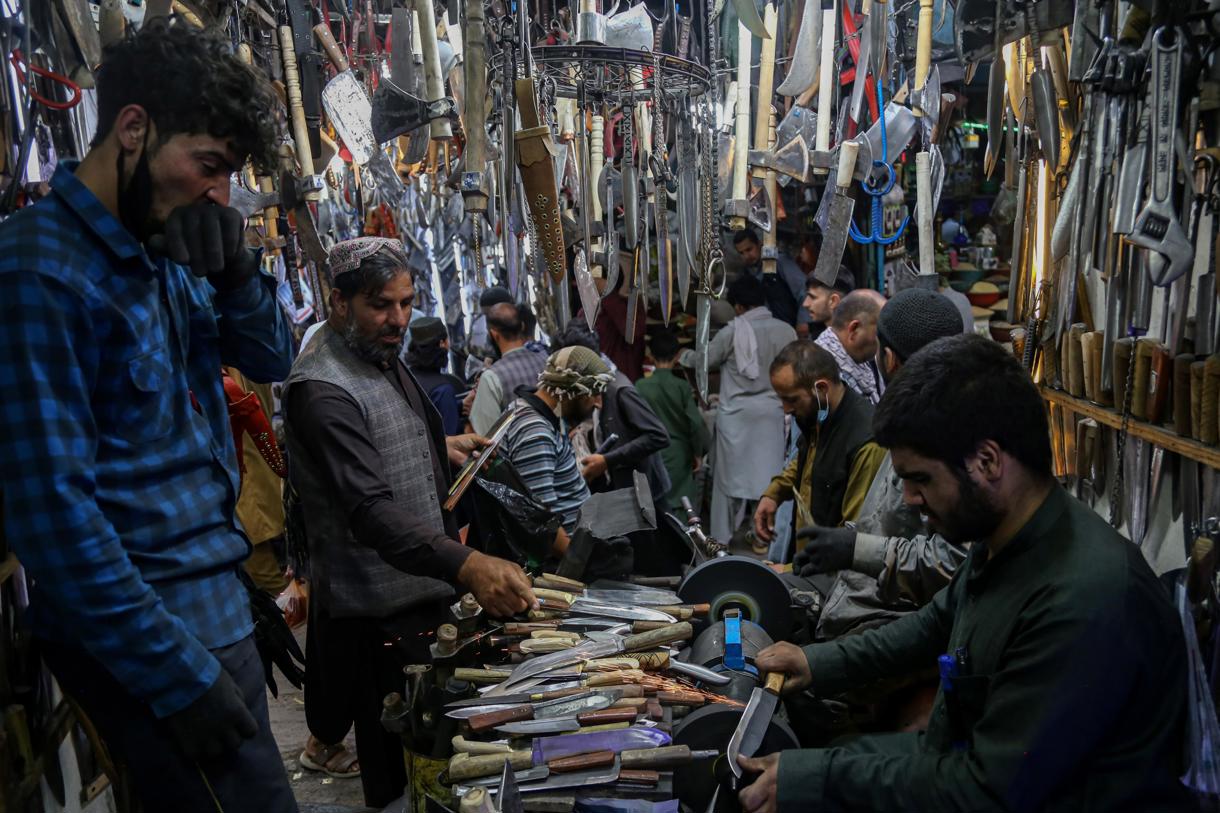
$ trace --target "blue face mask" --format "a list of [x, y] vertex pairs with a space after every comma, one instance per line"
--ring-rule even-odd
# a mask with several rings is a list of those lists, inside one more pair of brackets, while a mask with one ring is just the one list
[[814, 387], [814, 391], [815, 397], [818, 403], [817, 423], [820, 425], [824, 423], [828, 419], [829, 413], [829, 404], [828, 399], [824, 407], [818, 388]]

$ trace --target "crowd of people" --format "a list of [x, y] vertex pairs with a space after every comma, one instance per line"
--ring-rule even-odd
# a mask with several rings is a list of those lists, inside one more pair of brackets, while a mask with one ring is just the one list
[[[926, 720], [927, 741], [906, 734], [746, 761], [761, 777], [740, 795], [747, 813], [808, 809], [1034, 810], [1055, 795], [1070, 810], [1176, 810], [1184, 678], [1181, 630], [1139, 552], [1053, 482], [1045, 409], [1029, 377], [1002, 347], [974, 334], [955, 301], [933, 289], [905, 289], [888, 300], [843, 269], [828, 287], [785, 260], [764, 274], [756, 235], [735, 237], [742, 266], [726, 295], [732, 314], [703, 348], [629, 318], [623, 291], [607, 291], [593, 330], [580, 314], [554, 336], [541, 335], [531, 307], [501, 287], [484, 289], [465, 346], [455, 347], [442, 320], [415, 314], [416, 278], [428, 279], [394, 238], [358, 237], [331, 247], [329, 315], [298, 341], [228, 198], [230, 174], [247, 161], [275, 162], [268, 110], [274, 91], [211, 33], [151, 25], [109, 52], [97, 78], [99, 133], [83, 161], [60, 163], [46, 196], [0, 226], [0, 367], [8, 384], [0, 475], [5, 534], [32, 580], [26, 623], [51, 669], [126, 767], [145, 810], [296, 810], [271, 729], [251, 607], [286, 588], [286, 556], [308, 571], [303, 768], [361, 779], [367, 804], [383, 808], [402, 794], [407, 781], [400, 738], [381, 727], [382, 698], [402, 688], [403, 666], [428, 662], [430, 636], [459, 591], [470, 591], [490, 617], [505, 618], [540, 606], [520, 564], [468, 543], [477, 519], [443, 508], [456, 470], [489, 444], [486, 434], [508, 417], [498, 454], [516, 487], [554, 519], [541, 543], [552, 557], [567, 551], [589, 496], [647, 481], [658, 516], [686, 499], [709, 513], [712, 536], [757, 547], [786, 578], [822, 597], [814, 643], [803, 651], [783, 641], [758, 656], [758, 670], [787, 673], [790, 691], [815, 682], [825, 695], [931, 665], [945, 650], [976, 671], [960, 683], [961, 709]], [[199, 79], [195, 99], [168, 92], [162, 62]], [[719, 378], [714, 399], [702, 404], [689, 372], [705, 363]], [[164, 233], [166, 253], [144, 250]], [[357, 754], [341, 745], [354, 728]]]

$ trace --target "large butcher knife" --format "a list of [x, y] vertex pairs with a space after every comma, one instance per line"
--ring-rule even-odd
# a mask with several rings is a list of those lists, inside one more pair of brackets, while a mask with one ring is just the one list
[[742, 769], [738, 761], [739, 756], [752, 757], [762, 743], [778, 703], [778, 695], [782, 690], [785, 680], [785, 673], [775, 672], [767, 675], [764, 685], [754, 689], [738, 724], [727, 746], [727, 756], [730, 769], [738, 781], [742, 778]]
[[372, 134], [371, 123], [372, 109], [367, 90], [351, 70], [347, 58], [337, 44], [327, 23], [319, 23], [314, 28], [314, 32], [338, 72], [322, 89], [322, 100], [328, 115], [356, 163], [363, 166], [369, 163], [377, 146]]
[[854, 209], [854, 198], [847, 192], [853, 177], [860, 144], [853, 141], [846, 141], [841, 144], [833, 198], [821, 250], [814, 271], [814, 277], [820, 283], [831, 288], [836, 281], [846, 243]]

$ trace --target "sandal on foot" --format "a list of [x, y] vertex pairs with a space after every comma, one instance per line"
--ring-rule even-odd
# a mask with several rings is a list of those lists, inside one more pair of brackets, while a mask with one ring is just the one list
[[360, 777], [357, 754], [347, 749], [344, 744], [340, 743], [335, 745], [324, 746], [316, 753], [311, 755], [306, 747], [299, 756], [299, 764], [303, 769], [323, 773], [330, 777], [342, 779]]

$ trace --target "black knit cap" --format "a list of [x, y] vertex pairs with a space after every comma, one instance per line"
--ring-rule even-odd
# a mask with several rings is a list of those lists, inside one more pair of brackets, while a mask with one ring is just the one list
[[488, 308], [497, 304], [506, 303], [512, 303], [514, 300], [512, 294], [506, 288], [499, 286], [493, 286], [483, 291], [480, 296], [479, 303], [480, 308]]
[[447, 338], [447, 332], [441, 319], [434, 317], [420, 317], [410, 323], [409, 330], [412, 342], [416, 343], [425, 344]]
[[964, 333], [964, 323], [960, 312], [948, 298], [937, 292], [914, 288], [900, 291], [880, 311], [877, 327], [878, 335], [883, 345], [893, 350], [903, 362], [923, 347], [937, 339]]

